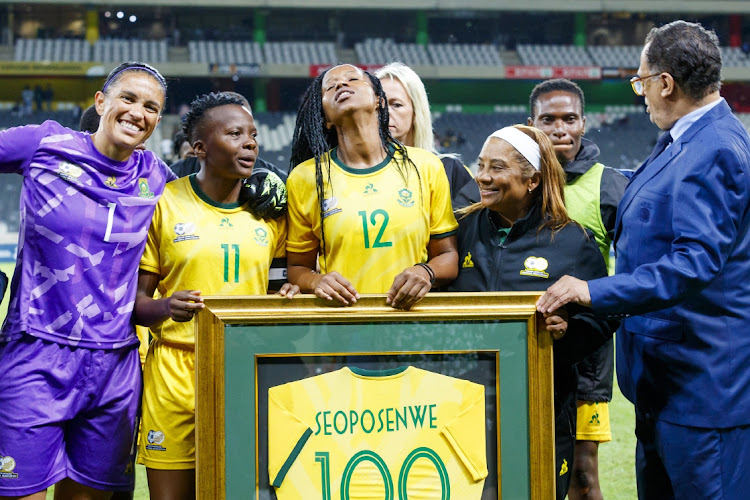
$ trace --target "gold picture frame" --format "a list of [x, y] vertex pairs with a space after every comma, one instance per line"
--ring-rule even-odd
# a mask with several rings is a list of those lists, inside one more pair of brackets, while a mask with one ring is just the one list
[[[202, 500], [222, 500], [226, 498], [226, 464], [225, 447], [227, 431], [225, 427], [225, 325], [255, 325], [259, 326], [297, 324], [424, 322], [447, 322], [451, 323], [490, 321], [524, 323], [526, 327], [526, 346], [528, 373], [529, 493], [531, 500], [545, 500], [555, 497], [554, 414], [552, 356], [552, 339], [545, 330], [543, 320], [534, 308], [540, 292], [502, 293], [475, 293], [430, 293], [410, 311], [397, 310], [385, 305], [385, 295], [365, 295], [352, 307], [338, 307], [313, 296], [300, 295], [291, 300], [273, 296], [251, 297], [206, 297], [204, 310], [196, 315], [196, 465], [197, 499]], [[248, 491], [248, 498], [257, 498], [253, 492]], [[252, 415], [258, 433], [257, 418]], [[258, 483], [256, 459], [256, 489]], [[498, 487], [498, 499], [502, 497]]]

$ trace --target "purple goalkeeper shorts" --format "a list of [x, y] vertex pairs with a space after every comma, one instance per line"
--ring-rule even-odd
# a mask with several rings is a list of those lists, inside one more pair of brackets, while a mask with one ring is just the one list
[[21, 496], [41, 491], [66, 477], [93, 488], [109, 491], [128, 491], [134, 487], [133, 459], [135, 447], [134, 438], [141, 391], [141, 376], [138, 349], [134, 346], [113, 350], [101, 350], [71, 347], [25, 335], [20, 339], [0, 344], [0, 366], [3, 377], [0, 386], [0, 496]]

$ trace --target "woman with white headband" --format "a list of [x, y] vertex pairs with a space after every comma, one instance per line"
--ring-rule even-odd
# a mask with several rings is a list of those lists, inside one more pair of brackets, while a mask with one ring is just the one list
[[[584, 280], [607, 276], [607, 270], [593, 236], [569, 218], [565, 208], [563, 195], [564, 173], [549, 139], [543, 132], [531, 127], [517, 125], [500, 129], [489, 136], [480, 152], [476, 180], [481, 194], [481, 201], [460, 211], [458, 238], [459, 260], [459, 276], [447, 291], [543, 291], [560, 277], [569, 274]], [[575, 364], [610, 338], [619, 323], [614, 320], [596, 317], [585, 307], [569, 307], [546, 316], [547, 329], [554, 337], [554, 360], [557, 499], [563, 499], [568, 490], [575, 442], [577, 376]]]

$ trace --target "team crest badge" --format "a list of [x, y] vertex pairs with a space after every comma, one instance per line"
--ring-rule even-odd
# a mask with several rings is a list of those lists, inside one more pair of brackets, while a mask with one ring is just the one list
[[18, 478], [18, 474], [13, 472], [16, 466], [16, 462], [13, 457], [9, 456], [0, 456], [0, 478]]
[[255, 232], [255, 238], [256, 243], [262, 246], [268, 246], [268, 233], [265, 229], [261, 227], [257, 227], [254, 232]]
[[545, 258], [541, 257], [529, 256], [531, 257], [526, 258], [524, 262], [525, 269], [520, 271], [520, 275], [544, 278], [549, 278], [549, 274], [545, 272], [548, 267], [548, 262]]
[[83, 170], [80, 166], [66, 161], [62, 161], [59, 165], [57, 170], [57, 174], [62, 178], [67, 181], [75, 183], [79, 183], [79, 177], [83, 174]]
[[399, 196], [398, 203], [405, 207], [410, 207], [414, 205], [414, 202], [412, 192], [406, 188], [402, 188], [398, 193], [398, 198]]
[[139, 197], [144, 198], [152, 198], [156, 195], [151, 191], [148, 183], [148, 179], [144, 178], [140, 178], [138, 181], [139, 193]]

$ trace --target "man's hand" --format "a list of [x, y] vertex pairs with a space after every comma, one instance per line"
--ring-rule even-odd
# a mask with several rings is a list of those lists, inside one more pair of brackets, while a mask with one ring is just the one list
[[592, 306], [587, 282], [570, 276], [566, 275], [551, 286], [547, 290], [537, 302], [536, 305], [538, 311], [544, 314], [551, 313], [569, 303], [573, 302], [588, 307]]
[[249, 201], [250, 210], [258, 217], [266, 219], [274, 219], [285, 215], [287, 204], [287, 192], [284, 182], [275, 173], [265, 170], [259, 170], [251, 175], [248, 179], [243, 180], [240, 195], [240, 202]]

